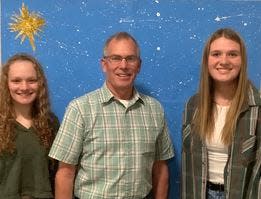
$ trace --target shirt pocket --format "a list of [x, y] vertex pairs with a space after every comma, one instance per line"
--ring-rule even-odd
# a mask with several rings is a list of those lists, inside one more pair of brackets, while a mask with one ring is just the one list
[[256, 160], [257, 154], [257, 146], [256, 141], [257, 143], [256, 137], [255, 135], [248, 138], [242, 142], [240, 151], [241, 153], [241, 161], [242, 165], [246, 167], [252, 162]]

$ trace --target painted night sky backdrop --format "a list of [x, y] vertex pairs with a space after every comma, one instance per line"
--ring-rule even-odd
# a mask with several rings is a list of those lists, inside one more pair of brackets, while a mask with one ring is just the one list
[[[27, 52], [37, 57], [44, 67], [48, 80], [53, 109], [61, 121], [68, 102], [74, 98], [99, 87], [103, 84], [104, 79], [100, 65], [103, 45], [108, 36], [118, 31], [128, 31], [137, 39], [141, 47], [142, 69], [136, 81], [136, 85], [139, 90], [156, 98], [161, 102], [165, 109], [172, 138], [176, 152], [176, 157], [169, 162], [171, 175], [170, 194], [169, 199], [179, 198], [181, 147], [181, 130], [182, 112], [185, 101], [196, 91], [198, 84], [202, 50], [206, 40], [212, 32], [221, 27], [231, 27], [240, 33], [245, 40], [248, 50], [249, 76], [255, 85], [260, 89], [261, 73], [261, 1], [205, 1], [143, 0], [50, 0], [46, 1], [40, 0], [1, 0], [1, 50], [2, 62], [5, 62], [8, 57], [18, 52]], [[15, 14], [19, 14], [23, 2], [30, 11], [38, 12], [45, 20], [46, 24], [39, 36], [35, 36], [36, 51], [33, 51], [28, 39], [20, 45], [20, 38], [15, 39], [17, 32], [10, 32], [9, 23], [12, 23], [11, 17]]]

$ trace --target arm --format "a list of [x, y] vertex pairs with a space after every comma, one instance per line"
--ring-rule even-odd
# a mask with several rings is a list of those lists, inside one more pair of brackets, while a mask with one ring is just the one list
[[164, 161], [155, 161], [153, 165], [152, 172], [152, 176], [153, 194], [155, 199], [167, 199], [168, 195], [169, 179], [169, 174], [167, 162], [163, 160]]
[[56, 174], [55, 183], [55, 199], [72, 199], [73, 197], [73, 187], [75, 175], [76, 166], [74, 165], [68, 164], [61, 162], [59, 162], [59, 166], [58, 170]]

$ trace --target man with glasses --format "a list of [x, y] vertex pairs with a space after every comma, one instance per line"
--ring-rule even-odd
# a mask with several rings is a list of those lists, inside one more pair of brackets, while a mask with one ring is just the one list
[[86, 199], [118, 199], [167, 198], [169, 177], [168, 166], [166, 161], [174, 156], [174, 153], [169, 134], [162, 107], [158, 101], [137, 91], [134, 86], [134, 81], [141, 68], [140, 50], [137, 42], [131, 35], [125, 32], [118, 32], [109, 38], [106, 42], [104, 48], [103, 57], [101, 60], [102, 69], [106, 76], [106, 81], [102, 87], [79, 98], [72, 101], [67, 108], [64, 119], [51, 149], [49, 156], [60, 161], [59, 167], [56, 176], [55, 195], [56, 199], [71, 199], [74, 191], [75, 198]]

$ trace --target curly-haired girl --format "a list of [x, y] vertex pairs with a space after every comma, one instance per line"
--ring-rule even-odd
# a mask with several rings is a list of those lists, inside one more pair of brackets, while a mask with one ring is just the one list
[[28, 198], [32, 199], [37, 198], [52, 198], [53, 194], [52, 185], [56, 164], [54, 160], [50, 160], [47, 155], [59, 125], [57, 117], [51, 112], [48, 93], [47, 81], [41, 65], [35, 58], [30, 55], [22, 53], [14, 55], [8, 59], [1, 69], [0, 90], [0, 168], [0, 199], [17, 198]]

